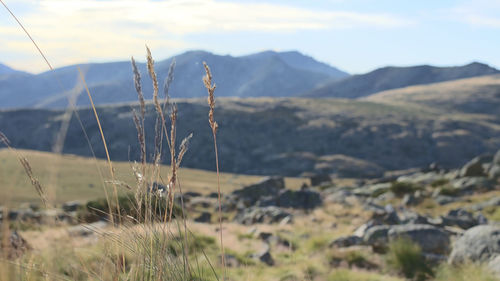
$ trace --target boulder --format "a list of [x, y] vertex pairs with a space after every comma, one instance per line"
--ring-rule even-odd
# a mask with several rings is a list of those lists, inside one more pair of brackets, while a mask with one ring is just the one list
[[473, 214], [463, 209], [459, 208], [459, 209], [450, 210], [447, 215], [442, 217], [443, 223], [443, 225], [448, 226], [455, 226], [459, 227], [463, 229], [468, 229], [479, 224], [478, 220], [473, 216]]
[[430, 218], [421, 215], [413, 211], [412, 211], [405, 209], [399, 215], [401, 224], [429, 224], [429, 222]]
[[462, 263], [467, 261], [478, 262], [486, 262], [500, 255], [500, 226], [490, 225], [479, 225], [469, 229], [459, 238], [458, 238], [454, 244], [453, 249], [449, 257], [448, 262], [453, 264]]
[[492, 162], [493, 165], [500, 165], [500, 150], [498, 150], [494, 156]]
[[482, 162], [480, 157], [476, 157], [464, 165], [460, 171], [460, 176], [463, 177], [481, 177], [486, 175], [486, 174], [483, 168], [483, 162]]
[[351, 236], [346, 236], [340, 237], [332, 241], [329, 245], [330, 247], [343, 248], [348, 247], [361, 245], [363, 244], [363, 240], [361, 237], [353, 235], [349, 235]]
[[488, 172], [488, 178], [494, 180], [496, 180], [500, 178], [500, 164], [496, 164], [492, 166], [491, 167]]
[[270, 253], [270, 248], [267, 244], [261, 251], [253, 255], [253, 258], [257, 259], [266, 264], [270, 266], [273, 266], [275, 262]]
[[446, 205], [452, 203], [453, 203], [459, 200], [458, 198], [450, 196], [442, 195], [437, 195], [434, 199], [436, 203], [442, 206], [442, 205]]
[[277, 207], [272, 206], [268, 207], [252, 207], [242, 210], [235, 216], [234, 221], [242, 224], [249, 225], [257, 223], [277, 223], [290, 216], [291, 214]]
[[311, 186], [318, 186], [326, 184], [331, 184], [332, 182], [332, 181], [331, 177], [327, 174], [314, 174], [316, 175], [312, 175], [308, 178], [310, 179]]
[[[240, 263], [237, 258], [233, 255], [229, 254], [226, 254], [224, 255], [225, 259], [225, 265], [228, 267], [232, 268], [239, 267], [240, 265]], [[221, 257], [223, 256], [219, 255], [218, 258], [219, 262], [223, 261], [221, 259]]]
[[253, 206], [260, 199], [267, 196], [277, 197], [281, 190], [285, 188], [284, 177], [269, 177], [264, 179], [258, 183], [244, 187], [244, 188], [233, 191], [232, 194], [241, 201], [243, 201], [246, 206]]
[[389, 241], [393, 241], [399, 238], [408, 238], [415, 243], [419, 245], [424, 253], [441, 254], [447, 254], [449, 251], [450, 239], [448, 233], [436, 227], [430, 225], [420, 224], [409, 224], [407, 225], [402, 225], [392, 226], [388, 232]]
[[322, 200], [320, 195], [318, 192], [311, 190], [301, 190], [297, 191], [287, 190], [280, 193], [277, 199], [277, 205], [281, 207], [289, 208], [306, 209], [314, 209], [322, 204]]
[[211, 221], [211, 213], [207, 212], [202, 212], [198, 217], [194, 219], [195, 222], [206, 223], [210, 223]]
[[387, 248], [388, 240], [388, 235], [389, 231], [391, 228], [391, 226], [385, 225], [377, 225], [379, 226], [374, 226], [366, 230], [366, 231], [363, 237], [363, 242], [368, 245], [372, 246], [375, 252], [379, 252], [383, 251]]
[[82, 207], [84, 205], [82, 202], [78, 201], [69, 201], [71, 202], [66, 202], [62, 204], [62, 210], [66, 212], [74, 212], [78, 210], [78, 208]]
[[[216, 202], [217, 201], [211, 198], [201, 197], [194, 197], [189, 200], [188, 206], [192, 208], [209, 208], [215, 205]], [[215, 207], [218, 208], [218, 205]]]
[[453, 180], [451, 184], [453, 188], [457, 190], [458, 193], [464, 194], [471, 193], [480, 190], [490, 190], [493, 186], [493, 182], [487, 178], [485, 177], [464, 177], [466, 178], [461, 178]]

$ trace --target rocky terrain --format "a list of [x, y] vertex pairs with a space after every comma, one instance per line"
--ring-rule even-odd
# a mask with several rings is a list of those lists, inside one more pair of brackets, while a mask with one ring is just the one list
[[[499, 256], [500, 208], [500, 150], [495, 154], [477, 156], [459, 169], [448, 170], [434, 165], [415, 171], [375, 179], [358, 181], [346, 185], [326, 174], [310, 175], [310, 182], [299, 189], [288, 189], [282, 177], [270, 177], [225, 194], [222, 208], [225, 220], [227, 240], [237, 239], [245, 253], [232, 250], [226, 256], [230, 268], [252, 268], [259, 265], [278, 268], [290, 265], [284, 253], [288, 252], [312, 257], [325, 254], [321, 263], [326, 263], [327, 269], [317, 269], [316, 276], [343, 268], [365, 272], [384, 274], [381, 280], [400, 275], [417, 280], [424, 280], [433, 276], [441, 264], [459, 265], [472, 262], [480, 264], [500, 277]], [[40, 210], [28, 205], [23, 208], [4, 212], [8, 220], [40, 225], [56, 221], [61, 225], [70, 225], [67, 232], [73, 237], [92, 237], [110, 226], [106, 224], [107, 216], [103, 214], [100, 221], [94, 219], [87, 224], [80, 225], [83, 213], [91, 210], [92, 203], [74, 201], [68, 202], [53, 210]], [[209, 194], [187, 192], [182, 195], [177, 193], [175, 201], [180, 205], [182, 197], [193, 228], [199, 229], [203, 225], [217, 227], [217, 193]], [[390, 263], [389, 258], [399, 240], [419, 247], [421, 259], [425, 266], [408, 276], [403, 267], [401, 272], [388, 270]], [[11, 232], [12, 258], [32, 250], [28, 239], [23, 239], [23, 233], [32, 239], [33, 232]], [[237, 247], [229, 242], [229, 247]]]
[[[417, 168], [436, 163], [445, 168], [457, 168], [475, 156], [484, 153], [492, 153], [500, 147], [500, 119], [496, 109], [500, 104], [500, 76], [493, 75], [413, 87], [376, 94], [369, 98], [360, 100], [320, 99], [253, 99], [221, 98], [217, 100], [216, 118], [219, 125], [219, 139], [222, 171], [249, 174], [274, 174], [296, 176], [306, 172], [322, 172], [344, 177], [372, 178], [381, 176], [387, 171]], [[55, 137], [59, 130], [64, 110], [0, 110], [0, 127], [15, 147], [50, 151]], [[178, 138], [194, 133], [190, 149], [183, 163], [187, 167], [213, 170], [215, 161], [212, 151], [211, 133], [206, 118], [208, 110], [205, 100], [176, 100], [178, 108]], [[111, 158], [115, 160], [138, 160], [137, 136], [132, 116], [133, 103], [128, 105], [98, 107], [98, 111], [109, 146]], [[92, 155], [80, 124], [73, 114], [64, 146], [65, 153], [87, 156]], [[97, 157], [105, 158], [105, 154], [93, 112], [83, 108], [77, 111]], [[146, 116], [146, 136], [149, 144], [153, 142], [155, 115]]]

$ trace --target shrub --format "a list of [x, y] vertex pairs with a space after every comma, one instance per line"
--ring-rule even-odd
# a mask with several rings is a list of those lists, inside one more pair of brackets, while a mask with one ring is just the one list
[[446, 281], [448, 280], [461, 281], [475, 280], [473, 281], [498, 281], [499, 279], [488, 269], [483, 265], [471, 263], [466, 263], [459, 266], [454, 266], [447, 264], [443, 264], [437, 268], [435, 281]]
[[426, 263], [420, 247], [419, 245], [414, 243], [407, 238], [401, 238], [394, 241], [389, 244], [389, 249], [386, 255], [386, 261], [388, 266], [402, 274], [407, 278], [411, 278], [417, 280], [425, 280], [434, 275], [431, 269]]
[[449, 180], [447, 179], [442, 178], [440, 179], [434, 180], [431, 184], [432, 187], [437, 187], [445, 185], [449, 183]]
[[398, 196], [402, 196], [409, 193], [412, 193], [420, 189], [421, 189], [421, 187], [413, 183], [409, 182], [394, 182], [391, 184], [390, 191], [391, 191]]
[[[89, 223], [108, 218], [109, 216], [109, 206], [107, 200], [103, 198], [89, 201], [85, 206], [79, 209], [77, 215], [79, 220]], [[143, 211], [140, 214], [138, 208], [139, 204], [133, 194], [118, 195], [118, 203], [120, 210], [121, 220], [127, 218], [130, 222], [130, 218], [134, 218], [131, 222], [144, 222], [144, 216]], [[148, 207], [146, 202], [151, 202], [149, 207], [152, 211], [152, 216], [155, 220], [162, 221], [166, 210], [169, 210], [167, 200], [163, 198], [151, 195], [149, 200], [141, 200], [141, 210], [147, 210]], [[182, 214], [182, 209], [174, 203], [172, 211], [172, 218]], [[116, 210], [116, 201], [110, 198], [112, 210]], [[116, 221], [120, 221], [116, 213], [114, 219]]]
[[442, 195], [451, 196], [455, 196], [459, 195], [459, 190], [449, 185], [444, 185], [446, 186], [442, 186], [440, 191], [439, 194]]

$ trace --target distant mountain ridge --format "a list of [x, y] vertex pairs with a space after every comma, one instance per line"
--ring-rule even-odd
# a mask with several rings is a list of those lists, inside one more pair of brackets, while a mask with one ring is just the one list
[[352, 98], [356, 98], [365, 97], [378, 92], [415, 85], [427, 84], [493, 74], [500, 73], [500, 71], [485, 64], [475, 62], [463, 66], [449, 67], [436, 67], [428, 65], [424, 65], [408, 67], [388, 67], [380, 68], [365, 74], [355, 75], [339, 80], [329, 82], [303, 94], [306, 97]]
[[[349, 74], [295, 51], [287, 52], [280, 52], [268, 51], [240, 57], [222, 56], [203, 51], [189, 51], [171, 58], [156, 62], [155, 67], [161, 83], [167, 76], [169, 67], [175, 57], [176, 64], [173, 82], [170, 89], [171, 97], [188, 98], [206, 96], [206, 91], [199, 82], [204, 74], [202, 62], [206, 61], [212, 70], [217, 88], [217, 96], [256, 97], [266, 96], [275, 97], [291, 97], [314, 88], [327, 80], [344, 78]], [[24, 107], [55, 108], [65, 107], [67, 103], [67, 94], [76, 86], [78, 79], [76, 65], [56, 69], [52, 71], [30, 76], [6, 75], [0, 82], [0, 108], [20, 108]], [[138, 98], [134, 89], [130, 61], [105, 63], [93, 63], [80, 65], [85, 73], [85, 78], [96, 104], [107, 104], [134, 101]], [[146, 98], [152, 98], [152, 86], [144, 63], [137, 63], [143, 79], [143, 88]], [[80, 95], [77, 101], [77, 105], [85, 106], [89, 104], [85, 95]]]
[[16, 70], [6, 65], [0, 63], [0, 76], [4, 75], [19, 74], [28, 74], [28, 73], [21, 71]]

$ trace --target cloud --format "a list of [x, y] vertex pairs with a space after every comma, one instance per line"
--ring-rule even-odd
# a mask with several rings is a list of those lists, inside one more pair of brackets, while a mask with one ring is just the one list
[[498, 13], [500, 9], [500, 0], [475, 0], [473, 1], [469, 1], [463, 2], [452, 9], [452, 13], [455, 19], [470, 25], [480, 27], [494, 28], [496, 29], [500, 28], [500, 17]]
[[[288, 33], [303, 30], [350, 29], [355, 28], [396, 28], [413, 24], [409, 20], [386, 14], [306, 9], [284, 4], [255, 3], [208, 0], [174, 0], [162, 1], [140, 0], [19, 0], [16, 4], [19, 12], [18, 16], [49, 56], [57, 55], [55, 64], [92, 60], [122, 58], [131, 54], [142, 54], [145, 42], [158, 49], [165, 48], [175, 52], [192, 47], [188, 37], [193, 34], [220, 34], [250, 31], [274, 33]], [[20, 40], [11, 34], [21, 31], [15, 24], [0, 29], [0, 36], [5, 36], [11, 44], [0, 48], [4, 50], [10, 46], [19, 50], [33, 50], [26, 38]], [[22, 9], [22, 5], [29, 8]]]

